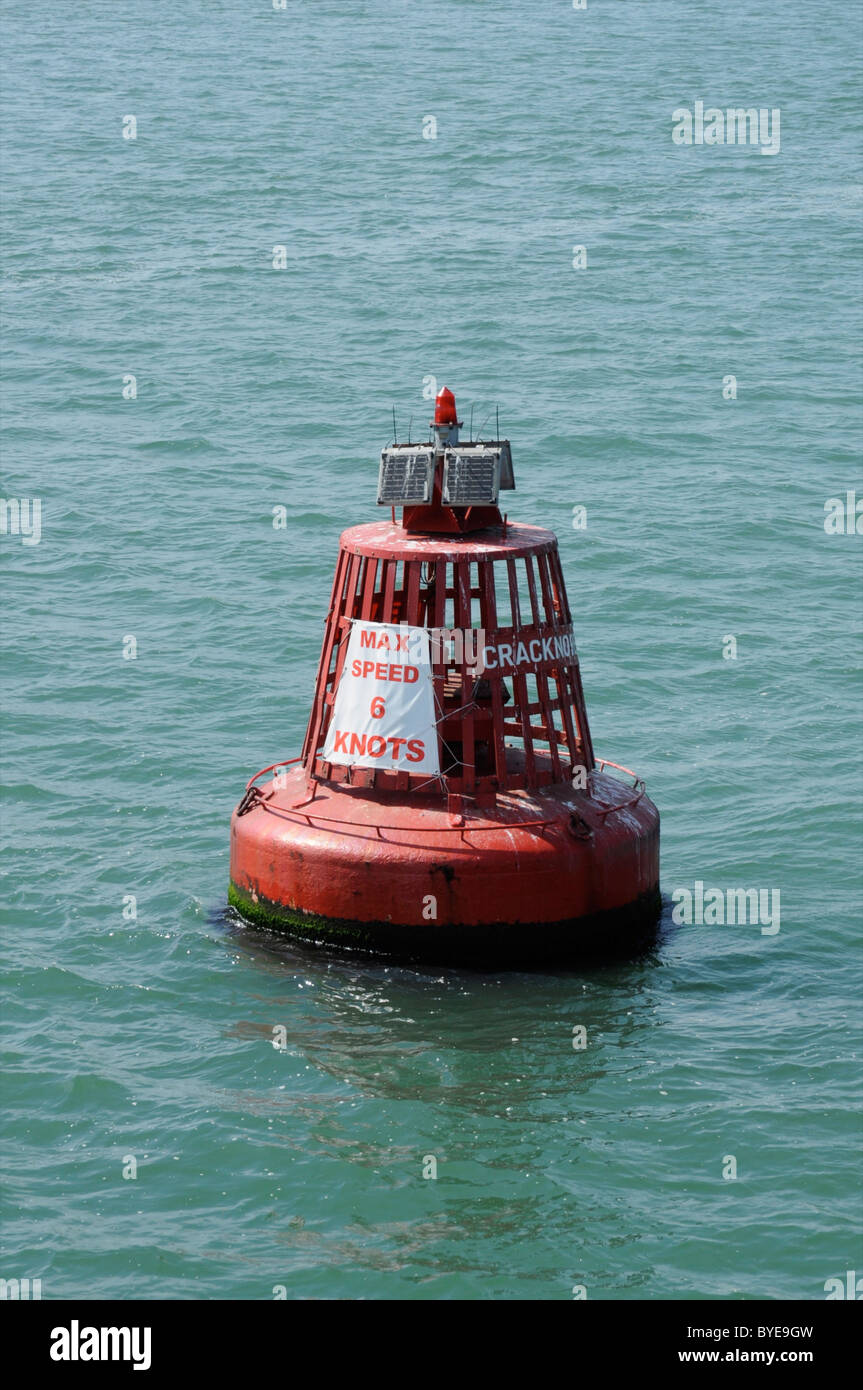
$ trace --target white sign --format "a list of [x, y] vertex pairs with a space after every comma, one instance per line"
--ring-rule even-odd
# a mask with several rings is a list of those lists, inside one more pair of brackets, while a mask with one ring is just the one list
[[337, 764], [438, 776], [440, 772], [428, 630], [424, 628], [354, 620], [323, 753], [323, 761]]

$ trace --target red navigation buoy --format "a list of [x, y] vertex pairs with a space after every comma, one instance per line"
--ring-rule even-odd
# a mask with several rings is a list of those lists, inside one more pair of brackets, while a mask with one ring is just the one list
[[508, 440], [460, 442], [455, 397], [444, 387], [435, 404], [432, 441], [394, 445], [382, 451], [377, 503], [392, 508], [392, 520], [353, 527], [342, 534], [312, 709], [301, 757], [266, 769], [251, 779], [232, 819], [230, 902], [245, 916], [310, 940], [413, 959], [486, 965], [564, 963], [586, 953], [624, 948], [647, 934], [659, 912], [659, 814], [635, 774], [594, 756], [556, 536], [548, 530], [507, 522], [498, 508], [499, 490], [515, 487]]

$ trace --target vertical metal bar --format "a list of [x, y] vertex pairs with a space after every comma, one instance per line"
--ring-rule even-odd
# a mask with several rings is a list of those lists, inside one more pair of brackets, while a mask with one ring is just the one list
[[[447, 571], [447, 561], [438, 558], [434, 563], [434, 604], [432, 625], [439, 632], [444, 628], [446, 605]], [[436, 717], [439, 722], [437, 731], [438, 741], [439, 765], [443, 770], [444, 762], [444, 751], [440, 723], [444, 714], [444, 688], [446, 664], [441, 644], [438, 663], [433, 664], [433, 677]]]
[[[550, 696], [547, 676], [538, 670], [536, 677], [538, 695], [543, 723], [547, 732], [552, 766], [552, 777], [555, 782], [561, 780], [561, 770], [559, 752], [555, 735], [553, 715], [550, 706]], [[525, 559], [533, 622], [538, 629], [542, 624], [542, 616], [538, 597], [532, 557], [528, 555]], [[538, 555], [537, 561], [544, 599], [546, 596], [547, 580], [544, 575], [544, 556]], [[553, 610], [551, 617], [553, 623]]]
[[554, 603], [553, 592], [548, 565], [548, 555], [537, 555], [537, 566], [539, 574], [547, 624], [555, 630], [558, 626], [558, 619]]
[[[535, 786], [535, 761], [530, 724], [530, 717], [527, 711], [528, 701], [526, 678], [523, 674], [514, 674], [513, 679], [514, 695], [520, 715], [525, 761], [525, 770], [528, 786]], [[522, 625], [520, 599], [516, 563], [515, 559], [508, 559], [507, 564], [513, 631], [514, 635], [520, 631]]]
[[[575, 662], [565, 668], [566, 676], [576, 717], [577, 739], [581, 744], [581, 753], [588, 771], [592, 770], [595, 764], [592, 740], [589, 728], [577, 656]], [[555, 546], [550, 558], [553, 578], [560, 601], [562, 619], [567, 626], [573, 623], [560, 561], [559, 552]], [[569, 701], [565, 706], [566, 713], [569, 713]], [[577, 747], [573, 758], [578, 756]]]
[[[463, 651], [462, 659], [461, 712], [463, 790], [469, 795], [475, 791], [475, 762], [474, 717], [473, 710], [465, 707], [472, 705], [472, 693], [473, 679], [469, 674]], [[459, 561], [456, 566], [457, 571], [456, 598], [456, 627], [462, 630], [462, 639], [471, 626], [471, 602], [470, 561]]]
[[533, 625], [537, 627], [541, 626], [541, 617], [537, 595], [532, 556], [526, 555], [524, 560], [527, 577], [531, 608]]
[[568, 667], [564, 667], [556, 676], [559, 701], [562, 715], [570, 761], [573, 766], [577, 763], [577, 743], [572, 715], [572, 694]]
[[364, 560], [361, 555], [356, 554], [351, 556], [344, 608], [344, 616], [351, 620], [358, 616], [358, 598], [361, 588]]
[[[335, 668], [330, 688], [325, 697], [321, 733], [321, 740], [325, 742], [326, 734], [332, 712], [332, 708], [353, 621], [356, 615], [364, 568], [363, 557], [357, 554], [351, 556], [347, 578], [342, 617], [337, 635], [338, 644], [335, 653]], [[330, 765], [326, 765], [326, 772], [329, 776]]]
[[405, 561], [407, 572], [406, 580], [407, 598], [407, 621], [412, 627], [421, 625], [419, 619], [419, 591], [422, 561], [416, 560]]
[[[335, 693], [338, 687], [350, 635], [350, 624], [356, 616], [364, 570], [362, 555], [352, 555], [347, 573], [347, 585], [345, 593], [345, 611], [342, 616], [346, 623], [339, 622], [338, 641], [335, 656], [336, 661], [330, 693], [335, 700]], [[324, 695], [324, 714], [322, 712], [320, 742], [327, 742], [327, 732], [332, 715], [332, 702]], [[324, 776], [328, 778], [332, 770], [332, 763], [324, 763]]]
[[[504, 714], [502, 694], [502, 678], [498, 670], [486, 674], [492, 693], [493, 736], [496, 774], [499, 788], [503, 790], [507, 785], [505, 742], [503, 732]], [[488, 631], [496, 633], [498, 625], [495, 586], [495, 573], [493, 561], [479, 562], [481, 600], [480, 605], [480, 626]]]
[[370, 556], [366, 558], [360, 617], [364, 621], [369, 621], [371, 617], [374, 598], [378, 564], [377, 560]]
[[[361, 584], [361, 597], [359, 617], [361, 621], [367, 622], [371, 620], [374, 603], [378, 566], [378, 560], [371, 556], [366, 556], [364, 572]], [[378, 770], [369, 771], [369, 781], [372, 788], [378, 785]], [[340, 653], [339, 675], [344, 661], [347, 643]]]
[[393, 623], [393, 601], [395, 581], [398, 562], [394, 559], [385, 560], [382, 619], [386, 623]]
[[[537, 677], [540, 700], [544, 708], [544, 718], [549, 735], [549, 746], [551, 755], [553, 780], [557, 782], [562, 780], [561, 762], [548, 675], [544, 670]], [[558, 626], [555, 612], [546, 554], [539, 554], [537, 558], [537, 564], [545, 613], [546, 625], [554, 630]], [[553, 668], [556, 685], [560, 688], [560, 667]]]
[[328, 679], [333, 647], [339, 627], [342, 608], [342, 588], [347, 567], [347, 553], [340, 548], [334, 579], [327, 621], [317, 673], [315, 698], [307, 727], [302, 754], [303, 764], [307, 772], [313, 770], [315, 752], [317, 747], [325, 691]]
[[[570, 667], [563, 663], [556, 672], [555, 677], [571, 766], [578, 765], [578, 745], [572, 710], [573, 696]], [[554, 609], [562, 625], [569, 626], [571, 621], [565, 588], [559, 562], [560, 561], [556, 545], [548, 555], [549, 572]]]
[[513, 629], [521, 627], [520, 599], [518, 588], [516, 564], [515, 559], [508, 559], [507, 563], [510, 597], [510, 603], [512, 618]]
[[[419, 610], [419, 588], [421, 576], [421, 561], [404, 560], [402, 591], [403, 600], [399, 607], [398, 622], [405, 622], [412, 627], [421, 626]], [[410, 788], [410, 772], [406, 769], [396, 771], [396, 789], [401, 790]]]
[[560, 562], [559, 552], [556, 545], [551, 552], [549, 559], [553, 586], [561, 623], [565, 625], [571, 623], [571, 614]]
[[591, 734], [589, 728], [579, 666], [576, 665], [570, 668], [574, 694], [574, 702], [585, 761], [588, 771], [592, 770], [595, 765], [595, 760]]
[[[345, 629], [344, 640], [340, 643], [337, 654], [333, 683], [333, 691], [337, 689], [340, 681], [347, 653], [350, 628]], [[324, 711], [327, 717], [323, 731], [325, 736], [329, 720], [332, 716], [333, 706], [331, 705]], [[328, 778], [331, 772], [332, 764], [327, 762], [324, 766], [325, 774]]]
[[[524, 559], [525, 569], [527, 580], [532, 623], [535, 628], [539, 628], [541, 624], [541, 618], [536, 587], [532, 556], [528, 555]], [[538, 701], [542, 712], [542, 689], [539, 676], [537, 674], [536, 681]], [[534, 729], [529, 717], [529, 724], [532, 752], [534, 752], [533, 743], [533, 737]]]

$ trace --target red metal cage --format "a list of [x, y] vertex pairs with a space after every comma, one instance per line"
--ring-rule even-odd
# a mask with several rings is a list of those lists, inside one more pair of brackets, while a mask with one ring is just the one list
[[[556, 537], [548, 530], [513, 523], [478, 537], [416, 536], [389, 522], [355, 527], [342, 534], [313, 704], [301, 757], [309, 777], [381, 790], [439, 789], [442, 796], [464, 795], [479, 801], [493, 800], [497, 791], [535, 788], [571, 780], [577, 767], [591, 773], [595, 764]], [[355, 619], [466, 634], [477, 628], [482, 635], [481, 650], [491, 663], [484, 670], [448, 660], [444, 641], [432, 666], [442, 775], [430, 784], [428, 776], [390, 769], [362, 769], [323, 761], [322, 755], [352, 623]], [[516, 658], [522, 650], [530, 657], [525, 663]]]

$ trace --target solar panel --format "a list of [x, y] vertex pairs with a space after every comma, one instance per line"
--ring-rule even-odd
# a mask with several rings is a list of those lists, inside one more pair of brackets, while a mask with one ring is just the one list
[[433, 473], [433, 454], [431, 449], [417, 449], [413, 447], [383, 449], [381, 456], [378, 490], [378, 505], [408, 505], [429, 503]]
[[442, 490], [442, 499], [444, 503], [454, 507], [493, 504], [497, 501], [500, 484], [501, 449], [483, 446], [467, 446], [445, 451]]

